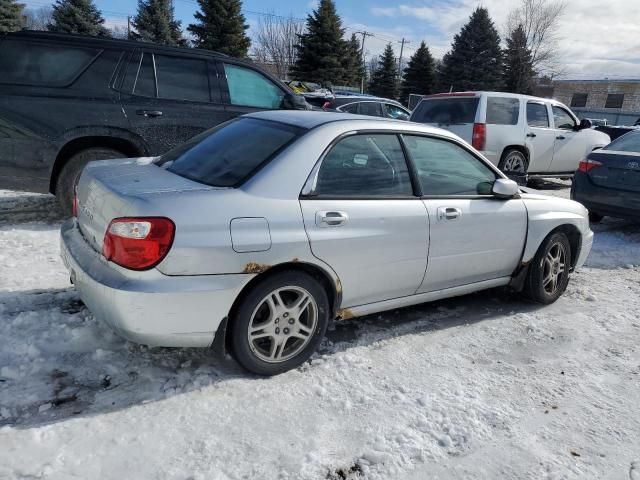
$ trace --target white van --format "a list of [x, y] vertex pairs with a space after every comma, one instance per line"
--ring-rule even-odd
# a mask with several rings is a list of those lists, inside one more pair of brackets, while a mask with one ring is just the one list
[[611, 139], [604, 133], [592, 129], [589, 120], [579, 121], [569, 108], [554, 100], [523, 95], [497, 92], [455, 92], [425, 96], [413, 111], [410, 120], [443, 128], [456, 134], [468, 142], [505, 173], [517, 176], [540, 177], [571, 177], [582, 159], [591, 151], [609, 144]]

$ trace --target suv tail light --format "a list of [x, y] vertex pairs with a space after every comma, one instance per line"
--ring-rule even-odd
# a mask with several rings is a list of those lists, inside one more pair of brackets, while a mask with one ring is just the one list
[[118, 218], [111, 221], [105, 235], [103, 245], [103, 255], [106, 259], [126, 268], [134, 270], [144, 270], [152, 268], [162, 261], [170, 249], [174, 238], [175, 230], [175, 225], [170, 219], [161, 217], [142, 217], [138, 218]]
[[480, 151], [484, 150], [486, 141], [486, 124], [480, 123], [474, 123], [473, 129], [472, 140], [472, 145], [476, 150]]
[[578, 172], [579, 171], [585, 173], [587, 173], [593, 169], [602, 166], [601, 162], [589, 159], [583, 159], [579, 164]]

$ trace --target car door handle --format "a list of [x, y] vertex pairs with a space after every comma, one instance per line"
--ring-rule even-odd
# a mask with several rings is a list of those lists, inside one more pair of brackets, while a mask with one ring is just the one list
[[534, 133], [530, 132], [529, 134], [528, 132], [526, 136], [531, 138], [535, 138], [537, 135]]
[[348, 221], [349, 217], [346, 212], [336, 211], [320, 211], [316, 213], [316, 224], [320, 227], [326, 227], [339, 226], [343, 225]]
[[560, 135], [556, 137], [556, 139], [560, 140], [564, 140], [567, 138], [564, 136]]
[[153, 110], [137, 110], [135, 114], [140, 115], [146, 117], [159, 117], [163, 115], [163, 111]]
[[438, 220], [442, 221], [446, 221], [458, 219], [462, 214], [461, 209], [453, 207], [438, 207], [437, 214]]

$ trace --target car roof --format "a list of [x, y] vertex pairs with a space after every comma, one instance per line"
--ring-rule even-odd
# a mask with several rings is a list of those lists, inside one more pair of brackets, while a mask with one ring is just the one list
[[374, 129], [378, 128], [385, 129], [394, 129], [400, 131], [412, 131], [435, 134], [452, 138], [458, 138], [456, 135], [446, 130], [429, 126], [419, 123], [390, 119], [381, 117], [376, 117], [335, 112], [320, 111], [284, 110], [272, 110], [252, 113], [243, 115], [243, 117], [260, 119], [277, 122], [309, 129], [315, 128], [323, 125], [338, 122], [342, 123], [346, 128], [351, 125], [359, 129]]
[[455, 97], [478, 97], [486, 95], [491, 96], [498, 96], [506, 98], [521, 98], [539, 101], [546, 101], [550, 102], [561, 103], [553, 99], [521, 94], [496, 91], [460, 91], [458, 92], [452, 92], [438, 93], [424, 96], [423, 99], [425, 99]]

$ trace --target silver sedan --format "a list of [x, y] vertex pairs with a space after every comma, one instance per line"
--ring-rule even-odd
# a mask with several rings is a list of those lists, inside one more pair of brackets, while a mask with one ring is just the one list
[[128, 340], [155, 346], [209, 347], [216, 337], [227, 344], [240, 365], [257, 374], [274, 375], [298, 366], [314, 353], [331, 319], [345, 319], [495, 287], [508, 285], [541, 303], [552, 303], [566, 290], [570, 271], [583, 264], [593, 242], [585, 208], [570, 200], [526, 194], [470, 146], [449, 132], [417, 124], [335, 113], [282, 111], [250, 114], [214, 128], [158, 158], [128, 159], [93, 162], [85, 169], [78, 183], [75, 205], [76, 217], [62, 225], [62, 255], [80, 296], [92, 312]]

